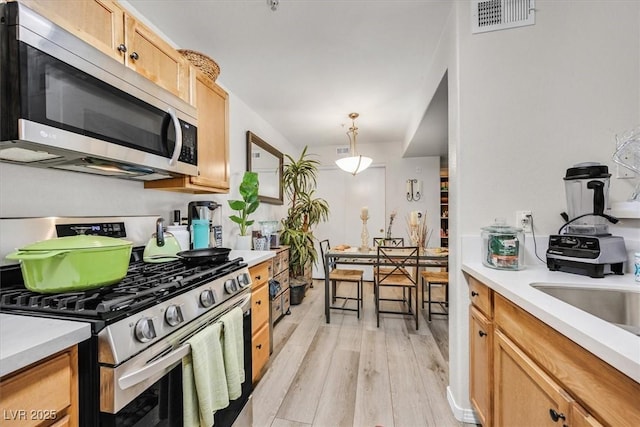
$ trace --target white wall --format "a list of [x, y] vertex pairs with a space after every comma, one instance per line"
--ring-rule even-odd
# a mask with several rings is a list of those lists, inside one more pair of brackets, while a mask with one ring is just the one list
[[[536, 25], [517, 29], [472, 35], [469, 30], [469, 7], [460, 7], [460, 92], [461, 142], [460, 173], [463, 186], [460, 200], [473, 209], [464, 209], [460, 223], [463, 233], [477, 233], [479, 228], [492, 222], [494, 217], [501, 216], [514, 223], [516, 210], [531, 209], [539, 232], [550, 234], [564, 223], [558, 213], [566, 210], [563, 177], [567, 168], [578, 162], [595, 161], [607, 164], [613, 173], [616, 168], [611, 158], [615, 148], [615, 136], [640, 124], [639, 3], [626, 1], [541, 1], [536, 2]], [[621, 201], [631, 195], [632, 181], [611, 178], [610, 202]]]
[[[427, 212], [428, 228], [433, 231], [430, 247], [440, 246], [439, 232], [440, 226], [439, 216], [440, 208], [440, 181], [439, 177], [440, 165], [440, 157], [432, 157], [402, 158], [403, 150], [399, 143], [377, 144], [363, 144], [359, 142], [357, 147], [358, 153], [373, 158], [373, 165], [384, 165], [386, 170], [385, 209], [385, 225], [384, 231], [380, 232], [380, 228], [369, 228], [370, 237], [383, 236], [388, 226], [389, 215], [393, 210], [398, 212], [392, 228], [393, 237], [405, 237], [405, 243], [410, 242], [407, 231], [406, 219], [410, 211]], [[334, 162], [338, 157], [336, 150], [337, 146], [311, 146], [308, 151], [313, 154], [315, 159], [320, 160], [322, 168], [337, 168]], [[410, 178], [422, 180], [423, 198], [418, 201], [407, 201], [405, 191], [406, 181]]]
[[[143, 183], [71, 172], [43, 169], [0, 163], [0, 218], [63, 216], [118, 216], [151, 215], [162, 216], [167, 222], [172, 220], [172, 210], [179, 209], [186, 214], [187, 203], [194, 200], [214, 200], [222, 204], [223, 241], [226, 246], [233, 247], [238, 230], [238, 226], [227, 219], [231, 212], [226, 200], [230, 198], [239, 198], [238, 186], [246, 167], [246, 131], [250, 130], [275, 147], [284, 152], [296, 154], [300, 151], [293, 147], [283, 136], [248, 107], [234, 93], [229, 93], [230, 121], [229, 137], [230, 141], [231, 189], [229, 195], [191, 195], [165, 191], [144, 189]], [[286, 212], [286, 207], [262, 204], [252, 218], [259, 220], [279, 220]]]
[[[459, 269], [461, 256], [460, 241], [463, 234], [478, 235], [481, 228], [500, 216], [514, 224], [516, 210], [529, 209], [533, 211], [536, 230], [540, 236], [554, 233], [562, 223], [559, 213], [566, 210], [562, 177], [569, 166], [582, 161], [595, 161], [607, 164], [615, 174], [615, 167], [611, 159], [615, 145], [615, 135], [637, 126], [640, 120], [640, 36], [639, 31], [640, 3], [624, 1], [540, 1], [536, 1], [536, 25], [527, 27], [474, 35], [470, 31], [470, 2], [458, 2], [427, 80], [432, 82], [441, 77], [443, 68], [449, 68], [449, 141], [451, 270], [454, 274], [451, 290], [450, 331], [450, 376], [449, 397], [458, 417], [471, 422], [468, 398], [468, 299], [465, 281]], [[631, 192], [633, 181], [612, 179], [610, 201], [623, 201]], [[624, 220], [613, 232], [638, 240], [640, 220]]]

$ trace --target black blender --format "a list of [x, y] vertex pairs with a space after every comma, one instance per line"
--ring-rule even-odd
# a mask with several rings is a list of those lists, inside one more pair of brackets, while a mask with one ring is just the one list
[[580, 163], [568, 169], [564, 178], [568, 212], [563, 216], [567, 222], [560, 229], [557, 235], [549, 235], [549, 245], [546, 255], [548, 268], [553, 271], [560, 271], [590, 276], [596, 278], [602, 278], [606, 274], [623, 274], [623, 264], [628, 260], [624, 239], [620, 236], [613, 236], [608, 232], [609, 223], [618, 223], [617, 219], [605, 213], [608, 206], [609, 178], [608, 166], [596, 163]]

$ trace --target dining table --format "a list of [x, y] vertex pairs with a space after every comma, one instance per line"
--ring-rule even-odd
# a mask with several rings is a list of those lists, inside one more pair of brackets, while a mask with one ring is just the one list
[[[325, 308], [325, 313], [326, 323], [330, 323], [330, 313], [331, 289], [329, 275], [331, 266], [341, 265], [376, 266], [378, 254], [377, 248], [371, 248], [351, 247], [347, 245], [340, 245], [330, 249], [324, 254]], [[433, 267], [448, 268], [448, 252], [447, 248], [427, 248], [420, 251], [418, 257], [418, 264], [420, 268]]]

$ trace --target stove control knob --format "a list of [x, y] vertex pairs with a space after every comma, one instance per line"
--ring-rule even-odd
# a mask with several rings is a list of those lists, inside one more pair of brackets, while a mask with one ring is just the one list
[[250, 275], [247, 273], [243, 273], [239, 275], [237, 279], [240, 286], [244, 288], [245, 287], [250, 285], [251, 283]]
[[143, 343], [147, 342], [155, 338], [156, 334], [153, 322], [153, 320], [147, 317], [143, 317], [135, 323], [135, 336], [137, 340]]
[[200, 295], [200, 302], [203, 307], [208, 307], [212, 306], [215, 302], [215, 295], [213, 291], [214, 290], [208, 289], [203, 291]]
[[165, 313], [165, 321], [171, 326], [176, 326], [184, 321], [183, 315], [180, 307], [176, 305], [170, 305], [167, 309]]
[[238, 284], [236, 279], [229, 279], [224, 282], [224, 287], [227, 293], [229, 294], [233, 294], [238, 291]]

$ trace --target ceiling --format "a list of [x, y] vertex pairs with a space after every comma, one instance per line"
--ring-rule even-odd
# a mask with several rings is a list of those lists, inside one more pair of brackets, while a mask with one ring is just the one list
[[270, 9], [271, 0], [128, 0], [127, 4], [135, 9], [178, 47], [200, 51], [214, 58], [221, 68], [219, 82], [238, 97], [295, 145], [348, 145], [346, 131], [350, 124], [348, 113], [358, 111], [359, 147], [373, 143], [404, 143], [408, 139], [412, 140], [404, 156], [446, 155], [446, 86], [431, 103], [415, 136], [408, 135], [411, 119], [418, 109], [424, 109], [427, 101], [419, 98], [431, 60], [452, 5], [451, 0], [279, 0], [276, 11]]

